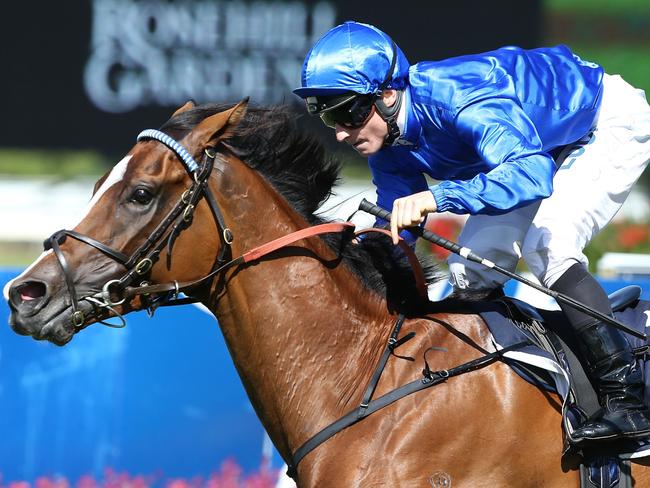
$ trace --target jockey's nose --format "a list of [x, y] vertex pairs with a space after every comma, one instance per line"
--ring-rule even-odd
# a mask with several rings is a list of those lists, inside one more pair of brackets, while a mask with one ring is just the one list
[[338, 142], [345, 142], [345, 141], [350, 135], [350, 133], [343, 127], [337, 124], [336, 124], [335, 128], [335, 132], [336, 138]]

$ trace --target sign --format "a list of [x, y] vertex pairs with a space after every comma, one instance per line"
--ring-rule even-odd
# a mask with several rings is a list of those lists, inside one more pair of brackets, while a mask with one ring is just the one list
[[164, 0], [137, 1], [131, 0], [93, 0], [92, 16], [91, 51], [84, 68], [84, 86], [87, 96], [97, 108], [106, 112], [121, 113], [148, 106], [176, 106], [191, 98], [201, 101], [238, 101], [248, 96], [260, 103], [281, 103], [291, 89], [298, 86], [300, 69], [306, 52], [321, 35], [335, 25], [336, 11], [333, 3], [321, 2], [311, 7], [299, 2], [264, 2], [218, 1], [171, 2]]
[[[217, 102], [230, 103], [249, 96], [254, 104], [288, 103], [304, 113], [304, 106], [290, 91], [299, 85], [301, 62], [314, 41], [334, 25], [350, 19], [375, 24], [393, 37], [412, 63], [496, 48], [508, 44], [533, 47], [539, 44], [541, 0], [522, 3], [517, 0], [438, 2], [418, 2], [319, 0], [67, 0], [63, 2], [13, 2], [3, 10], [2, 49], [3, 75], [0, 79], [0, 92], [3, 96], [3, 129], [0, 133], [0, 147], [99, 149], [116, 162], [132, 145], [141, 129], [161, 126], [176, 109], [192, 97], [199, 103]], [[321, 131], [321, 124], [311, 121]]]

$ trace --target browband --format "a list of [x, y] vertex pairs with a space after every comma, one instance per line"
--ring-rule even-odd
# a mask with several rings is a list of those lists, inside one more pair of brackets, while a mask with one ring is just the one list
[[192, 156], [187, 151], [187, 150], [171, 137], [161, 131], [154, 129], [145, 129], [137, 136], [137, 142], [146, 139], [152, 139], [160, 141], [174, 152], [186, 167], [187, 171], [191, 174], [195, 173], [198, 168], [198, 165]]

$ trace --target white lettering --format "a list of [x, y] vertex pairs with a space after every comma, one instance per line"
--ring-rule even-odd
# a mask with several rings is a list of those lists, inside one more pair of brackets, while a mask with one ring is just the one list
[[192, 0], [179, 1], [159, 0], [93, 0], [93, 12], [91, 53], [84, 71], [84, 84], [88, 97], [99, 108], [107, 112], [122, 113], [147, 105], [177, 106], [192, 98], [200, 102], [219, 101], [237, 101], [247, 96], [259, 103], [276, 103], [294, 99], [287, 93], [299, 84], [300, 69], [304, 56], [315, 40], [335, 24], [336, 12], [331, 2], [321, 2], [311, 7], [299, 2], [257, 1], [253, 2]]

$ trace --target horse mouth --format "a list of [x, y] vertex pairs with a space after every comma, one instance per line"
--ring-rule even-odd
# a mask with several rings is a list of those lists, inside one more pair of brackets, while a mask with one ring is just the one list
[[[61, 347], [71, 341], [75, 333], [91, 323], [85, 324], [80, 327], [75, 327], [72, 321], [72, 317], [73, 311], [71, 305], [63, 304], [55, 310], [51, 311], [51, 307], [41, 309], [39, 313], [33, 314], [21, 314], [13, 309], [9, 319], [9, 323], [12, 329], [17, 333], [21, 335], [30, 336], [36, 340], [42, 341], [46, 340]], [[91, 307], [80, 307], [90, 320]], [[45, 315], [46, 311], [50, 312]]]
[[[9, 319], [10, 326], [18, 334], [28, 336], [40, 341], [46, 340], [57, 345], [62, 346], [70, 342], [75, 334], [91, 325], [98, 323], [115, 328], [122, 328], [127, 324], [122, 316], [130, 311], [142, 309], [142, 305], [139, 297], [135, 297], [132, 301], [113, 307], [104, 307], [98, 306], [97, 301], [90, 301], [87, 297], [81, 299], [77, 304], [76, 310], [66, 301], [52, 300], [48, 306], [42, 306], [35, 314], [31, 310], [26, 313], [16, 310], [10, 303], [11, 313]], [[74, 316], [75, 312], [83, 314], [83, 318], [79, 323], [75, 323]], [[117, 318], [113, 323], [107, 322]]]
[[38, 337], [34, 334], [33, 337], [38, 340], [46, 340], [59, 346], [62, 346], [71, 341], [76, 331], [72, 324], [68, 319], [68, 323], [62, 323], [55, 321], [50, 322], [43, 326]]

